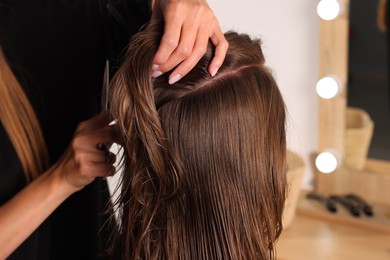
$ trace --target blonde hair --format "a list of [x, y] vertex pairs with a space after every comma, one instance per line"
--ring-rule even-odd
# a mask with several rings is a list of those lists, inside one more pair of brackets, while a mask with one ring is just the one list
[[124, 63], [114, 78], [112, 85], [111, 111], [119, 126], [124, 146], [124, 168], [118, 205], [121, 211], [120, 230], [114, 242], [114, 259], [236, 259], [275, 259], [274, 245], [282, 230], [282, 215], [286, 193], [286, 165], [285, 106], [278, 88], [269, 70], [265, 65], [260, 40], [251, 40], [248, 35], [229, 32], [225, 34], [229, 47], [224, 63], [214, 78], [206, 71], [214, 54], [214, 48], [210, 43], [207, 52], [194, 69], [177, 83], [169, 86], [167, 73], [154, 80], [151, 76], [152, 61], [163, 31], [162, 26], [151, 24], [145, 31], [135, 35], [130, 44]]
[[21, 162], [24, 173], [27, 181], [34, 179], [43, 171], [48, 158], [46, 147], [42, 132], [37, 117], [23, 89], [14, 75], [6, 61], [4, 54], [0, 48], [0, 95], [1, 99], [0, 106], [0, 122], [3, 126], [11, 141]]

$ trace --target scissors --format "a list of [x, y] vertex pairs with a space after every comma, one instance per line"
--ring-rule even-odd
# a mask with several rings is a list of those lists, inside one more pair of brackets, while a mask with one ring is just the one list
[[102, 113], [108, 111], [109, 109], [109, 104], [108, 100], [110, 83], [109, 80], [109, 60], [106, 60], [105, 63], [103, 79], [103, 83], [101, 97], [101, 111]]
[[[106, 60], [105, 65], [103, 79], [103, 83], [101, 97], [101, 113], [107, 112], [109, 109], [109, 90], [110, 84], [109, 65], [109, 60]], [[107, 144], [103, 144], [103, 149], [105, 153], [105, 161], [107, 164], [110, 163], [111, 159], [109, 148]]]

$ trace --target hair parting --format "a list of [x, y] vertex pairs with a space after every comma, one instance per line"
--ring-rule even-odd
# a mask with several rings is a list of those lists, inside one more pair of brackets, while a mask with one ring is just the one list
[[216, 76], [212, 77], [207, 70], [214, 54], [214, 48], [210, 42], [206, 53], [190, 73], [173, 85], [168, 84], [169, 72], [157, 78], [152, 78], [152, 62], [163, 32], [163, 24], [152, 23], [131, 39], [123, 64], [113, 79], [111, 91], [111, 113], [117, 122], [123, 145], [123, 173], [120, 181], [121, 189], [117, 203], [120, 213], [119, 231], [114, 240], [112, 258], [120, 259], [275, 259], [275, 243], [282, 230], [282, 216], [286, 194], [286, 175], [285, 105], [276, 83], [265, 63], [260, 40], [251, 38], [247, 35], [229, 31], [225, 34], [230, 46], [223, 65]]

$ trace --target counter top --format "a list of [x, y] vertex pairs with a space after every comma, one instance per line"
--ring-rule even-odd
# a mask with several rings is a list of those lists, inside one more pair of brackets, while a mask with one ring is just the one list
[[374, 217], [362, 216], [358, 218], [351, 215], [345, 210], [340, 208], [337, 213], [331, 213], [325, 210], [323, 206], [314, 201], [306, 199], [302, 196], [298, 205], [295, 217], [291, 226], [287, 229], [283, 231], [277, 243], [277, 260], [369, 260], [390, 260], [390, 207], [374, 205]]

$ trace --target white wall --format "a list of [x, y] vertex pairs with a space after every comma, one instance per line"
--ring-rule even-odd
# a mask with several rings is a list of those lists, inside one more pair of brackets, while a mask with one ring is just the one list
[[243, 33], [247, 33], [254, 37], [261, 37], [263, 44], [263, 51], [269, 67], [274, 71], [274, 75], [284, 97], [289, 114], [288, 125], [288, 148], [302, 156], [307, 164], [307, 170], [302, 185], [306, 188], [312, 188], [312, 171], [309, 159], [311, 153], [317, 150], [317, 97], [314, 89], [318, 74], [318, 28], [319, 22], [316, 13], [316, 6], [319, 1], [306, 0], [208, 0], [210, 5], [218, 19], [224, 31], [232, 29]]

